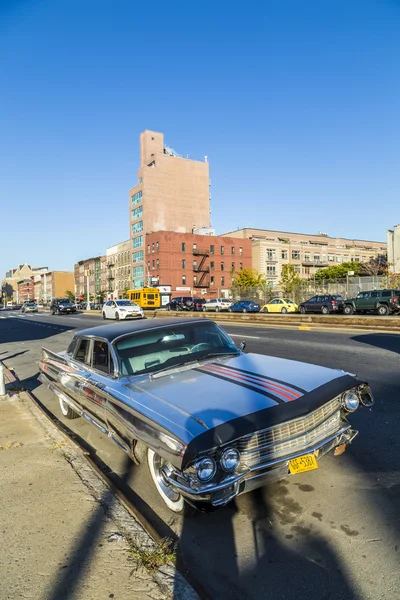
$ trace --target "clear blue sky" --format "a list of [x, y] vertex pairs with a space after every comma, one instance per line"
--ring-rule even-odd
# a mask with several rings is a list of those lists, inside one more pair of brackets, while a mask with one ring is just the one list
[[166, 144], [193, 158], [209, 157], [212, 183], [212, 223], [219, 233], [245, 226], [386, 240], [386, 229], [400, 222], [399, 186], [400, 94], [400, 3], [396, 0], [269, 0], [241, 2], [218, 0], [136, 2], [132, 0], [0, 0], [0, 278], [7, 269], [23, 262], [55, 269], [72, 269], [76, 260], [105, 252], [105, 248], [129, 237], [128, 189], [136, 183], [139, 154], [139, 135], [145, 128], [164, 132]]

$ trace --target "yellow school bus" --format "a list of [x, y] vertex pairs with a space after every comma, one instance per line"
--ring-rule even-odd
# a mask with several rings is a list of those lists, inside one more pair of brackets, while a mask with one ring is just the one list
[[141, 288], [143, 289], [128, 290], [126, 293], [126, 297], [130, 300], [134, 302], [144, 309], [151, 309], [160, 308], [161, 303], [160, 298], [160, 291], [156, 288]]

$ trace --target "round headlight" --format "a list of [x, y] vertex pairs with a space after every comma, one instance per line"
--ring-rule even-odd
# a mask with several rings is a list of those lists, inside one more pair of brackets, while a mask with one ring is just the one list
[[197, 475], [200, 481], [205, 482], [210, 480], [214, 477], [216, 470], [216, 465], [215, 461], [211, 458], [203, 458], [196, 463], [196, 469]]
[[374, 403], [374, 399], [371, 390], [369, 386], [365, 384], [366, 385], [361, 385], [358, 389], [358, 394], [362, 405], [366, 407], [371, 407]]
[[349, 390], [342, 395], [342, 400], [344, 408], [349, 412], [353, 412], [358, 408], [359, 404], [359, 398], [357, 394], [354, 390]]
[[221, 456], [219, 461], [222, 468], [227, 472], [232, 472], [237, 469], [240, 463], [240, 455], [238, 451], [234, 448], [229, 448], [224, 450]]

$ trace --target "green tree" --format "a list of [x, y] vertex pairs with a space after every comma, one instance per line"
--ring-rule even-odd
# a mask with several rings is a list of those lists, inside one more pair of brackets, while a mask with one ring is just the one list
[[243, 269], [237, 272], [231, 272], [232, 287], [236, 288], [242, 291], [248, 290], [250, 288], [257, 288], [265, 283], [266, 279], [264, 275], [258, 273], [256, 269]]
[[296, 288], [300, 283], [301, 279], [294, 269], [294, 265], [290, 264], [285, 264], [282, 266], [281, 277], [279, 284], [280, 288], [286, 295], [293, 294]]
[[67, 297], [71, 302], [75, 302], [75, 295], [71, 290], [67, 290], [65, 293], [65, 297]]
[[315, 275], [315, 280], [320, 281], [325, 281], [334, 282], [340, 279], [345, 279], [349, 271], [353, 271], [355, 276], [361, 276], [361, 263], [351, 261], [353, 262], [348, 262], [337, 265], [330, 266], [322, 269], [318, 269]]

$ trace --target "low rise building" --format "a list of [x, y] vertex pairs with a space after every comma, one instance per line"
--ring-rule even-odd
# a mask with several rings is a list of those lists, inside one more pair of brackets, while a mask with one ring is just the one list
[[45, 304], [49, 303], [54, 298], [66, 297], [66, 293], [69, 291], [74, 292], [74, 273], [70, 271], [50, 271], [37, 276], [32, 277], [32, 282], [34, 290], [34, 297], [38, 303]]
[[7, 270], [5, 277], [2, 281], [2, 295], [6, 298], [11, 298], [15, 302], [19, 302], [18, 282], [27, 280], [34, 276], [48, 271], [48, 267], [32, 267], [26, 263], [16, 267], [18, 268]]
[[106, 271], [105, 275], [106, 283], [107, 297], [110, 299], [122, 297], [126, 289], [132, 288], [131, 269], [131, 244], [130, 240], [126, 240], [111, 247], [106, 250]]
[[35, 299], [34, 292], [34, 283], [33, 278], [23, 279], [17, 283], [18, 289], [18, 302], [21, 303]]
[[[160, 231], [147, 234], [145, 239], [146, 263], [146, 279], [145, 284], [156, 286], [170, 285], [172, 296], [187, 295], [201, 296], [208, 298], [228, 296], [231, 283], [231, 272], [252, 267], [251, 241], [247, 239], [239, 239], [226, 236], [215, 236], [212, 230], [205, 228], [199, 233], [180, 233], [168, 231]], [[133, 265], [135, 260], [135, 254], [133, 254]]]
[[87, 275], [89, 272], [89, 293], [92, 300], [96, 301], [102, 299], [106, 292], [106, 256], [97, 256], [79, 261], [74, 266], [74, 281], [72, 289], [75, 291], [75, 296], [79, 299], [83, 299], [84, 295], [87, 291]]
[[246, 228], [224, 234], [242, 240], [246, 239], [251, 241], [252, 247], [252, 265], [259, 273], [264, 274], [271, 283], [273, 287], [277, 287], [281, 275], [283, 264], [293, 264], [295, 270], [301, 278], [311, 279], [318, 269], [347, 262], [366, 262], [387, 253], [387, 245], [383, 242], [331, 237], [324, 233], [319, 233], [315, 235], [249, 228]]
[[396, 225], [392, 230], [387, 230], [387, 249], [389, 270], [395, 274], [400, 274], [400, 225]]

